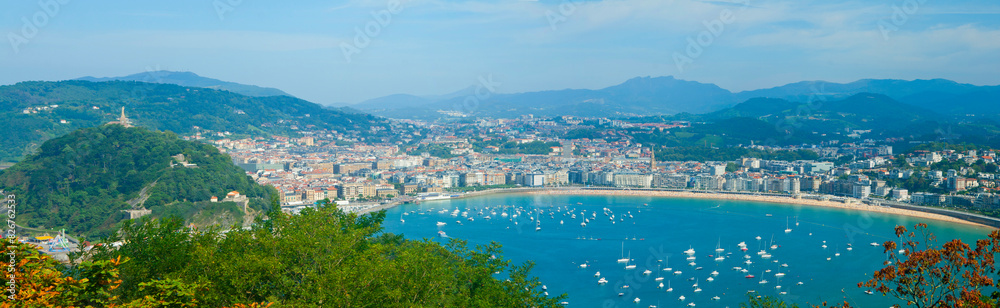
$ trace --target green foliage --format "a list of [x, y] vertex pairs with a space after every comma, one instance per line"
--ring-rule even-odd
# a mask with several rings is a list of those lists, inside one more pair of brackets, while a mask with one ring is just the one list
[[778, 298], [770, 296], [756, 296], [753, 294], [748, 294], [747, 297], [748, 298], [746, 303], [740, 303], [740, 308], [795, 308], [800, 307], [796, 304], [792, 303], [787, 303]]
[[929, 151], [933, 152], [947, 150], [952, 150], [960, 152], [966, 152], [970, 150], [986, 150], [991, 149], [988, 147], [970, 143], [960, 143], [956, 144], [944, 142], [932, 142], [930, 143], [926, 143], [915, 146], [909, 150], [910, 153], [918, 151]]
[[785, 161], [806, 160], [813, 160], [818, 159], [818, 154], [812, 151], [807, 150], [787, 151], [769, 151], [735, 147], [722, 148], [718, 148], [695, 146], [689, 147], [677, 147], [661, 149], [657, 149], [656, 157], [658, 161], [730, 161], [738, 159], [742, 157], [751, 157], [769, 160], [781, 160]]
[[[195, 126], [217, 132], [229, 132], [240, 135], [260, 136], [279, 135], [294, 136], [299, 133], [292, 126], [304, 129], [309, 125], [344, 132], [358, 132], [360, 137], [374, 137], [396, 140], [402, 135], [393, 131], [386, 121], [366, 114], [347, 113], [288, 96], [250, 97], [231, 92], [200, 88], [191, 88], [168, 84], [155, 84], [125, 81], [100, 82], [78, 81], [24, 82], [8, 86], [0, 86], [0, 122], [5, 123], [1, 131], [4, 137], [0, 147], [0, 161], [13, 161], [32, 152], [46, 140], [63, 135], [80, 128], [97, 126], [117, 118], [122, 107], [138, 126], [159, 130], [188, 134], [195, 132]], [[24, 114], [23, 109], [59, 105], [36, 113]], [[61, 124], [59, 120], [67, 120], [67, 124]], [[371, 128], [380, 128], [375, 132]]]
[[412, 155], [427, 153], [432, 156], [445, 159], [449, 159], [458, 156], [451, 153], [452, 148], [442, 144], [422, 144], [415, 149], [409, 152]]
[[328, 204], [322, 207], [304, 210], [298, 215], [290, 216], [277, 211], [269, 212], [269, 220], [259, 220], [251, 229], [233, 229], [223, 235], [217, 231], [193, 232], [179, 224], [179, 220], [146, 220], [127, 224], [106, 241], [125, 243], [118, 250], [107, 246], [94, 249], [93, 259], [119, 256], [135, 260], [121, 268], [123, 283], [117, 294], [125, 301], [139, 300], [151, 293], [142, 287], [144, 282], [172, 279], [195, 288], [171, 287], [180, 291], [198, 289], [195, 298], [202, 306], [216, 307], [263, 302], [274, 303], [275, 307], [426, 306], [469, 307], [557, 307], [562, 296], [550, 299], [542, 295], [539, 281], [529, 275], [531, 264], [514, 265], [500, 257], [502, 251], [498, 243], [469, 249], [464, 241], [454, 240], [444, 246], [428, 240], [416, 241], [405, 240], [400, 236], [380, 232], [385, 212], [361, 216], [345, 213]]
[[739, 166], [736, 164], [732, 162], [728, 162], [726, 166], [726, 172], [734, 172], [738, 170], [739, 170]]
[[588, 129], [583, 128], [579, 129], [569, 130], [563, 137], [565, 139], [581, 139], [585, 138], [590, 139], [598, 139], [602, 137], [596, 129]]
[[846, 164], [854, 161], [856, 156], [852, 155], [845, 155], [837, 158], [834, 162], [835, 165], [838, 166]]
[[[137, 198], [143, 188], [148, 187], [145, 206], [157, 212], [175, 213], [187, 216], [191, 211], [170, 208], [174, 202], [206, 201], [212, 196], [224, 196], [233, 189], [253, 198], [265, 197], [275, 192], [256, 183], [231, 162], [230, 158], [210, 145], [180, 140], [175, 134], [155, 132], [140, 128], [125, 128], [119, 125], [107, 125], [82, 130], [48, 141], [40, 147], [39, 152], [0, 173], [0, 188], [17, 193], [26, 205], [19, 212], [19, 224], [31, 227], [65, 228], [74, 233], [94, 236], [105, 235], [126, 216], [120, 211], [130, 209], [126, 201]], [[197, 168], [171, 167], [176, 161], [171, 155], [183, 154], [188, 162], [197, 164]]]
[[76, 277], [64, 274], [65, 267], [51, 257], [40, 252], [38, 247], [31, 244], [19, 242], [15, 239], [0, 246], [0, 254], [16, 256], [16, 264], [8, 263], [15, 258], [0, 258], [0, 266], [8, 270], [8, 274], [16, 287], [15, 301], [0, 301], [0, 307], [108, 307], [116, 301], [116, 297], [111, 294], [120, 281], [116, 266], [120, 265], [120, 259], [100, 260], [82, 263], [69, 271], [78, 275]]
[[173, 279], [165, 279], [139, 283], [139, 294], [143, 294], [142, 297], [132, 302], [131, 306], [154, 308], [176, 308], [197, 307], [199, 302], [197, 298], [199, 291], [204, 290], [204, 285], [196, 283], [189, 284]]
[[558, 142], [548, 142], [536, 141], [524, 143], [519, 143], [512, 141], [502, 144], [499, 148], [499, 154], [528, 154], [541, 155], [548, 154], [552, 151], [551, 147], [559, 147], [562, 145]]

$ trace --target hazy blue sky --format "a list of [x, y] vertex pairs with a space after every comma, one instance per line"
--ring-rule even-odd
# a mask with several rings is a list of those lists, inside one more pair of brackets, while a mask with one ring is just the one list
[[[501, 93], [570, 88], [603, 88], [637, 76], [675, 76], [682, 79], [713, 83], [734, 91], [771, 87], [803, 80], [846, 82], [864, 78], [928, 79], [943, 78], [980, 85], [1000, 85], [1000, 5], [997, 1], [883, 0], [848, 1], [764, 0], [747, 2], [670, 0], [534, 1], [504, 0], [403, 0], [394, 13], [388, 12], [389, 0], [275, 1], [236, 0], [110, 1], [0, 1], [0, 30], [7, 40], [0, 44], [0, 85], [29, 80], [60, 80], [88, 76], [118, 76], [153, 70], [189, 71], [217, 79], [279, 88], [299, 97], [319, 103], [355, 102], [395, 93], [423, 95], [448, 93], [475, 84], [480, 76], [492, 76]], [[376, 34], [356, 44], [357, 30]]]

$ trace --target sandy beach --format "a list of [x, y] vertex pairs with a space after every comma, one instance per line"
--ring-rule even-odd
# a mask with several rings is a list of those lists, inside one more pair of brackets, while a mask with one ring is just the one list
[[834, 201], [826, 201], [803, 198], [799, 199], [787, 197], [718, 193], [698, 193], [682, 191], [631, 190], [602, 190], [580, 189], [552, 189], [526, 192], [530, 194], [567, 195], [603, 195], [626, 196], [644, 196], [728, 200], [752, 201], [774, 203], [829, 207], [853, 210], [875, 212], [896, 215], [903, 215], [913, 217], [992, 228], [993, 227], [957, 218], [939, 214], [881, 206], [874, 206], [861, 203], [845, 203]]

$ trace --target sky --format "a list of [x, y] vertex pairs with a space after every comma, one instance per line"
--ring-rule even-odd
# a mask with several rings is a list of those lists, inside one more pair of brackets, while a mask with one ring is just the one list
[[499, 94], [573, 88], [600, 89], [639, 76], [665, 76], [716, 84], [733, 92], [765, 88], [806, 80], [849, 82], [864, 78], [911, 79], [943, 78], [977, 85], [1000, 85], [1000, 5], [997, 1], [883, 0], [729, 0], [703, 1], [681, 0], [396, 0], [258, 1], [252, 0], [96, 1], [44, 0], [0, 2], [0, 33], [7, 39], [0, 43], [0, 85], [32, 80], [67, 80], [85, 76], [112, 77], [157, 70], [186, 71], [221, 80], [278, 88], [298, 97], [321, 104], [351, 104], [391, 94], [436, 95], [457, 91], [489, 78]]

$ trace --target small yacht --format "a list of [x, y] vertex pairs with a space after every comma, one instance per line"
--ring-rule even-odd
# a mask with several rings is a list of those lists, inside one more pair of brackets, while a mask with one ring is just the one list
[[625, 258], [624, 251], [624, 243], [622, 243], [622, 247], [621, 254], [622, 258], [618, 259], [617, 262], [620, 263], [628, 263], [629, 259], [630, 258]]

